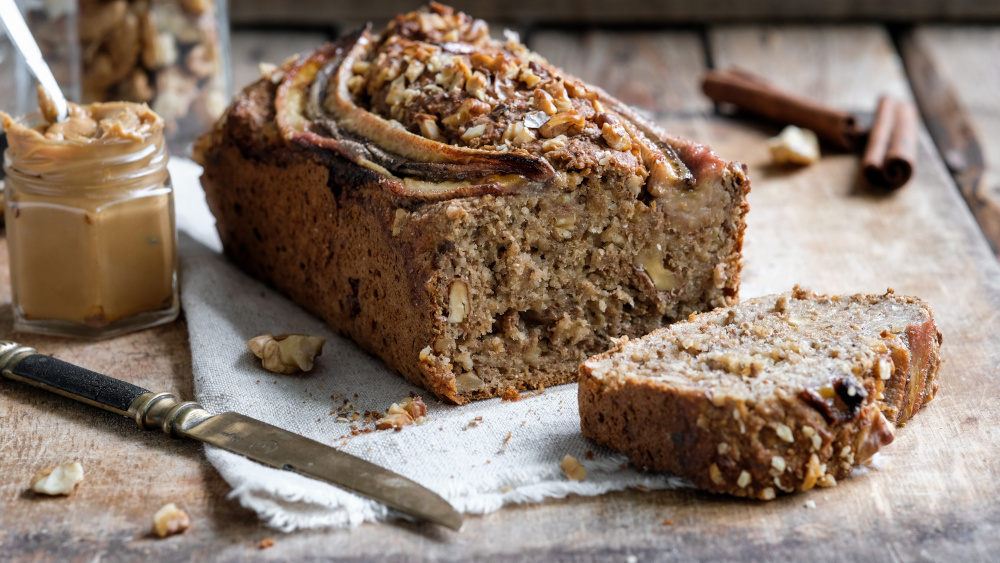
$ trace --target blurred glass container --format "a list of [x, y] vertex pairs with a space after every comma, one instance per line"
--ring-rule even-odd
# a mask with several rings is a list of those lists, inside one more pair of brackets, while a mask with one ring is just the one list
[[[16, 102], [17, 98], [15, 92], [15, 77], [13, 47], [8, 38], [4, 29], [0, 25], [0, 111], [17, 114]], [[0, 130], [0, 150], [6, 150], [6, 134]], [[0, 192], [3, 188], [5, 174], [0, 167]]]
[[[99, 101], [145, 102], [166, 121], [165, 137], [173, 154], [188, 155], [194, 139], [210, 128], [228, 104], [232, 92], [227, 0], [20, 0], [19, 4], [45, 56], [70, 100], [88, 103]], [[25, 115], [34, 109], [34, 83], [25, 70], [18, 68], [18, 104], [16, 114]]]

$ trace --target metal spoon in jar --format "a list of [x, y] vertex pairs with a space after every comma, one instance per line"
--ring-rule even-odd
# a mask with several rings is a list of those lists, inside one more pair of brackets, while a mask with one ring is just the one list
[[45, 92], [56, 108], [58, 121], [65, 121], [68, 117], [68, 104], [51, 70], [45, 61], [38, 46], [14, 0], [0, 0], [0, 21], [6, 29], [10, 39], [25, 60], [30, 71], [36, 78]]

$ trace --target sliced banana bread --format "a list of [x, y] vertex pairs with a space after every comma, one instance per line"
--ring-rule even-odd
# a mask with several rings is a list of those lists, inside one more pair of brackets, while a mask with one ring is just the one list
[[753, 299], [736, 306], [700, 314], [636, 340], [622, 339], [614, 349], [585, 361], [580, 368], [579, 408], [584, 436], [625, 453], [640, 467], [667, 471], [686, 478], [705, 490], [769, 500], [779, 493], [834, 484], [892, 440], [896, 428], [936, 395], [941, 339], [928, 305], [917, 298], [897, 296], [890, 290], [884, 295], [820, 296], [798, 287], [790, 293]]
[[609, 347], [613, 336], [639, 336], [695, 312], [736, 303], [748, 182], [743, 165], [721, 161], [706, 147], [668, 135], [607, 94], [555, 68], [514, 40], [492, 40], [484, 23], [434, 3], [429, 8], [397, 17], [380, 36], [363, 30], [289, 61], [240, 93], [213, 131], [199, 142], [195, 154], [204, 167], [202, 182], [227, 254], [245, 270], [271, 284], [410, 379], [442, 397], [457, 402], [574, 381], [581, 361]]

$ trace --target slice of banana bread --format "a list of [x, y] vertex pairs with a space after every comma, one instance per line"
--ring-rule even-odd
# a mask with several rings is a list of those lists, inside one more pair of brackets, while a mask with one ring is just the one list
[[587, 360], [580, 368], [579, 404], [583, 434], [599, 443], [628, 454], [637, 466], [674, 473], [709, 491], [770, 500], [778, 493], [834, 484], [892, 440], [895, 429], [936, 396], [941, 337], [928, 306], [918, 298], [895, 296], [890, 289], [885, 295], [819, 296], [798, 287], [789, 293], [752, 299], [736, 306], [699, 314], [637, 340], [622, 339], [613, 350]]
[[613, 336], [639, 336], [695, 312], [737, 302], [748, 183], [743, 165], [721, 161], [708, 148], [667, 135], [603, 92], [555, 68], [512, 38], [504, 42], [490, 39], [485, 23], [434, 3], [428, 9], [397, 17], [379, 37], [364, 30], [291, 60], [242, 92], [213, 130], [195, 148], [204, 169], [202, 182], [226, 251], [242, 268], [279, 289], [411, 380], [456, 403], [575, 380], [580, 361], [609, 347]]

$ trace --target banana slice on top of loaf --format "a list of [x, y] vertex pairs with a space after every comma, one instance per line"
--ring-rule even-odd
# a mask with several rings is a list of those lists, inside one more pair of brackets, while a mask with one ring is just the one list
[[937, 394], [941, 338], [928, 305], [918, 298], [895, 295], [891, 289], [884, 295], [822, 296], [796, 286], [792, 292], [749, 300], [739, 305], [706, 312], [636, 340], [622, 339], [615, 348], [581, 364], [579, 402], [583, 435], [629, 456], [637, 466], [674, 473], [709, 491], [768, 500], [780, 493], [833, 485], [893, 440], [895, 429]]

